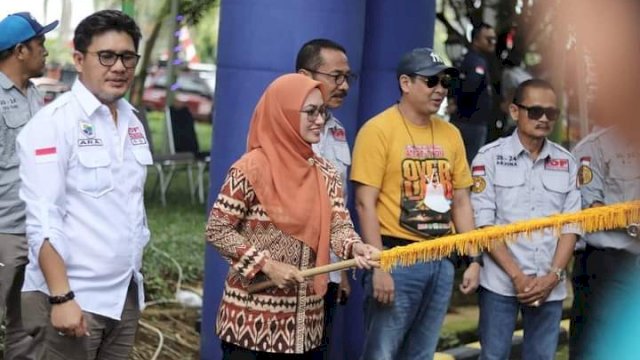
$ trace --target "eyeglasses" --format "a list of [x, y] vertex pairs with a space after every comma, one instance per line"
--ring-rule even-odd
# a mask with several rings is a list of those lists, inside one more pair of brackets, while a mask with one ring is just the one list
[[551, 107], [546, 108], [539, 106], [533, 106], [529, 107], [518, 103], [513, 103], [518, 107], [527, 110], [528, 118], [532, 120], [539, 120], [544, 114], [546, 117], [549, 121], [555, 121], [559, 118], [560, 112], [557, 108]]
[[317, 120], [318, 116], [322, 115], [323, 119], [325, 117], [327, 109], [325, 106], [321, 106], [317, 107], [313, 106], [308, 109], [299, 111], [302, 113], [304, 113], [308, 116], [308, 120], [312, 122]]
[[118, 53], [108, 50], [102, 50], [104, 51], [90, 52], [86, 53], [97, 55], [100, 64], [106, 67], [110, 67], [116, 64], [119, 58], [125, 68], [130, 69], [135, 68], [141, 56], [132, 52], [128, 52]]
[[312, 73], [317, 74], [328, 76], [333, 78], [336, 85], [341, 85], [346, 81], [350, 85], [353, 81], [357, 80], [358, 76], [356, 74], [348, 73], [331, 74], [313, 70], [307, 69], [306, 70]]
[[453, 80], [449, 75], [440, 76], [436, 75], [426, 77], [415, 75], [413, 76], [426, 84], [428, 88], [433, 88], [440, 84], [444, 89], [448, 89], [452, 86]]

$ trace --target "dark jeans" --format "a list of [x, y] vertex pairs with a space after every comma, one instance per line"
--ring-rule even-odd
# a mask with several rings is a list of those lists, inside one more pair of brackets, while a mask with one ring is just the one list
[[264, 352], [256, 351], [248, 349], [227, 342], [221, 341], [222, 354], [222, 360], [298, 360], [317, 360], [322, 359], [322, 353], [319, 348], [313, 349], [311, 351], [301, 354], [288, 354]]
[[478, 331], [480, 335], [481, 351], [480, 360], [502, 360], [510, 358], [513, 333], [515, 329], [518, 313], [522, 314], [524, 335], [521, 360], [554, 360], [558, 341], [562, 311], [562, 301], [548, 301], [537, 307], [533, 307], [522, 305], [515, 296], [504, 296], [490, 291], [484, 288], [480, 288], [479, 295], [479, 302], [480, 314]]
[[573, 304], [572, 302], [570, 331], [569, 340], [569, 354], [570, 359], [580, 359], [580, 348], [579, 339], [582, 339], [587, 312], [586, 305], [589, 292], [589, 279], [586, 267], [586, 260], [587, 258], [585, 249], [574, 253], [574, 260], [572, 272]]

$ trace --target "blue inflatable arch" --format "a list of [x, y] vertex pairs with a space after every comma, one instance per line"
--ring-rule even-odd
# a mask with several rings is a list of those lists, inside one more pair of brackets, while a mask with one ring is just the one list
[[[435, 0], [327, 0], [317, 1], [295, 0], [225, 0], [221, 4], [217, 73], [216, 106], [213, 121], [214, 130], [212, 142], [208, 210], [215, 199], [230, 165], [244, 153], [249, 122], [256, 103], [266, 86], [279, 75], [294, 71], [295, 57], [301, 45], [312, 38], [328, 38], [338, 42], [346, 48], [352, 69], [361, 77], [351, 88], [345, 104], [335, 113], [347, 129], [349, 143], [353, 144], [357, 130], [367, 119], [394, 103], [398, 97], [398, 89], [395, 77], [395, 68], [402, 54], [416, 47], [432, 46], [435, 17]], [[211, 247], [207, 246], [205, 256], [205, 276], [203, 318], [201, 329], [201, 359], [216, 360], [221, 358], [220, 342], [215, 333], [215, 321], [228, 265]], [[347, 306], [339, 310], [334, 328], [334, 344], [331, 359], [357, 359], [360, 355], [363, 339], [362, 293], [359, 279], [352, 283], [352, 296]]]

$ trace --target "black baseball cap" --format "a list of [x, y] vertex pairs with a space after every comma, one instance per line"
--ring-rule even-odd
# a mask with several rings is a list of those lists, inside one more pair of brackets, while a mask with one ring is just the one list
[[416, 48], [403, 55], [400, 62], [397, 67], [396, 73], [398, 78], [402, 75], [413, 75], [415, 74], [427, 77], [443, 72], [455, 77], [459, 76], [459, 72], [456, 68], [446, 65], [440, 57], [430, 48]]

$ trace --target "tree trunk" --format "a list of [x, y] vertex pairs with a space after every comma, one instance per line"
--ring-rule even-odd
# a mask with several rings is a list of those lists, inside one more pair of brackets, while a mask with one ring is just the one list
[[144, 83], [147, 76], [147, 70], [151, 59], [151, 55], [163, 24], [169, 12], [169, 1], [165, 0], [163, 6], [158, 14], [150, 35], [145, 44], [143, 53], [139, 65], [139, 72], [135, 78], [132, 86], [131, 97], [131, 102], [134, 106], [139, 107], [142, 105], [142, 100], [144, 89]]

